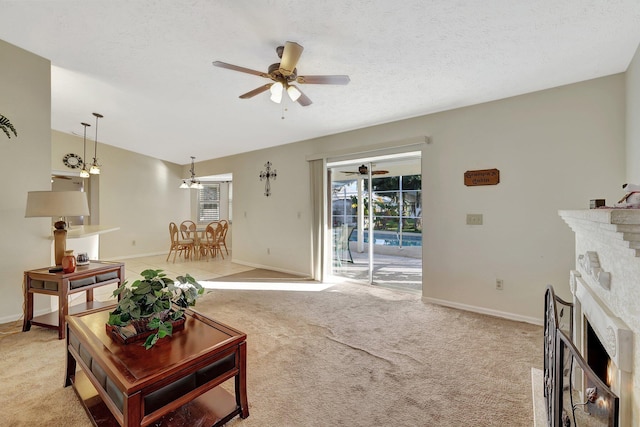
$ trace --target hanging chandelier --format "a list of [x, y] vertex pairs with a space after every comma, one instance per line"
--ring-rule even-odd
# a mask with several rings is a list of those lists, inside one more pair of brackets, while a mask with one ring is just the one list
[[194, 156], [191, 156], [191, 170], [190, 168], [191, 178], [189, 179], [184, 179], [181, 184], [179, 188], [188, 189], [200, 189], [205, 188], [200, 181], [196, 179], [194, 162], [195, 158]]
[[84, 122], [80, 123], [82, 124], [84, 128], [83, 145], [83, 154], [82, 169], [80, 172], [80, 177], [82, 178], [86, 178], [90, 177], [90, 174], [86, 167], [87, 166], [86, 161], [86, 130], [88, 126], [92, 126], [89, 124]]
[[97, 141], [98, 131], [98, 119], [104, 117], [103, 115], [94, 112], [93, 114], [96, 118], [96, 131], [95, 136], [94, 153], [93, 162], [90, 167], [89, 172], [91, 174], [100, 174], [100, 164], [98, 164], [97, 157], [97, 147], [98, 139]]

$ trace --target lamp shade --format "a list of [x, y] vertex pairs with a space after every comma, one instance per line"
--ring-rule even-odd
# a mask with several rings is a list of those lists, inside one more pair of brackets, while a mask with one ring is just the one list
[[291, 101], [295, 102], [300, 98], [301, 94], [300, 90], [296, 87], [293, 85], [288, 85], [287, 90], [287, 92], [291, 100]]
[[283, 85], [281, 82], [276, 82], [271, 85], [270, 89], [271, 95], [270, 97], [271, 101], [275, 102], [276, 103], [280, 103], [282, 99]]
[[89, 210], [86, 193], [79, 191], [34, 191], [28, 193], [25, 217], [53, 217], [76, 216], [89, 216]]

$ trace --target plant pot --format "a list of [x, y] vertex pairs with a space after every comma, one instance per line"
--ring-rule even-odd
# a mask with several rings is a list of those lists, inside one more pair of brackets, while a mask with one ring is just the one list
[[[132, 322], [129, 326], [124, 327], [106, 324], [105, 325], [107, 334], [115, 341], [125, 345], [136, 342], [143, 341], [149, 336], [157, 332], [154, 330], [149, 330], [147, 326], [153, 317], [151, 317]], [[177, 320], [168, 320], [172, 325], [173, 333], [184, 329], [186, 319], [183, 314], [183, 317]], [[165, 319], [169, 319], [170, 312], [168, 310], [164, 316], [163, 321], [168, 321]]]
[[169, 318], [170, 314], [170, 310], [168, 309], [160, 313], [156, 314], [137, 320], [132, 320], [131, 323], [135, 329], [136, 333], [143, 333], [149, 331], [148, 325], [153, 319], [158, 318], [164, 322]]

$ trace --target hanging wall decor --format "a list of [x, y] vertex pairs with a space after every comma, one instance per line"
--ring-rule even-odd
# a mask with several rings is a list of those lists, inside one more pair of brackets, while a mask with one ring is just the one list
[[487, 169], [485, 170], [469, 170], [464, 173], [464, 185], [470, 186], [497, 185], [500, 181], [500, 173], [498, 169]]
[[262, 171], [259, 176], [261, 181], [266, 180], [265, 186], [265, 190], [264, 195], [269, 197], [271, 194], [270, 180], [275, 180], [277, 176], [277, 170], [271, 170], [272, 164], [269, 160], [265, 165], [266, 171]]

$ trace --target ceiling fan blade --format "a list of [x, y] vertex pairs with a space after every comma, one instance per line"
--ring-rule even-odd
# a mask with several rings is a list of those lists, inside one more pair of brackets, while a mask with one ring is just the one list
[[280, 73], [284, 76], [288, 76], [294, 73], [295, 68], [304, 48], [300, 45], [294, 42], [287, 41], [285, 44], [284, 49], [281, 60], [279, 69]]
[[323, 84], [344, 85], [349, 84], [350, 80], [349, 76], [345, 75], [315, 75], [310, 76], [297, 76], [297, 82], [301, 84]]
[[253, 97], [268, 90], [271, 86], [273, 84], [266, 84], [264, 85], [259, 87], [242, 95], [239, 96], [239, 98], [244, 99], [248, 99]]
[[373, 176], [374, 175], [380, 175], [389, 173], [388, 171], [384, 170], [375, 170], [371, 172]]
[[268, 74], [260, 71], [250, 69], [219, 61], [214, 61], [212, 64], [215, 66], [232, 70], [246, 73], [263, 77], [270, 78]]
[[306, 96], [301, 90], [300, 92], [301, 94], [297, 101], [301, 106], [307, 106], [312, 104], [312, 103], [311, 99]]

